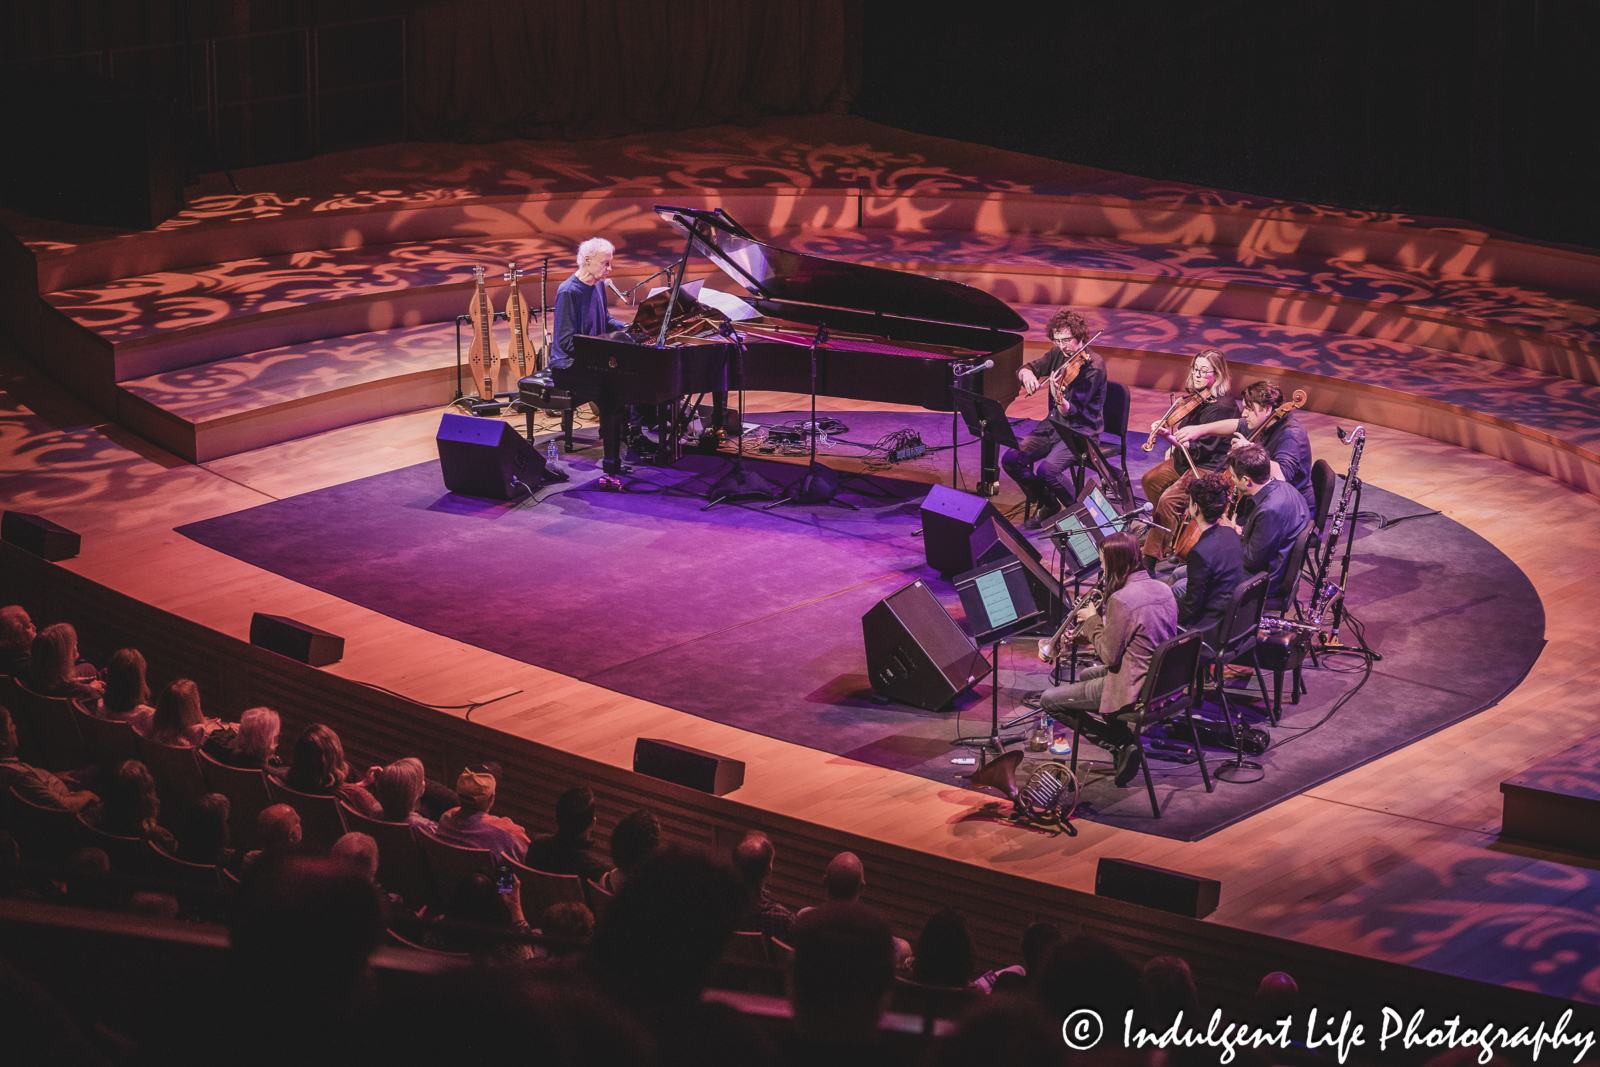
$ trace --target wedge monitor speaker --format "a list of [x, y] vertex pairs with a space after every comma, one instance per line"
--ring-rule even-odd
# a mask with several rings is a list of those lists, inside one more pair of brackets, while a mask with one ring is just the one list
[[1113, 858], [1101, 858], [1098, 863], [1095, 886], [1096, 894], [1193, 918], [1204, 918], [1217, 908], [1220, 898], [1220, 881], [1126, 860]]
[[76, 532], [36, 515], [6, 510], [0, 518], [0, 540], [13, 544], [48, 561], [58, 561], [73, 558], [81, 551], [81, 536]]
[[260, 613], [254, 613], [251, 620], [250, 637], [251, 644], [315, 667], [324, 666], [341, 661], [344, 649], [344, 638], [283, 616]]
[[500, 500], [510, 500], [537, 489], [545, 477], [546, 459], [511, 424], [495, 419], [445, 413], [436, 436], [444, 484], [451, 493]]
[[889, 700], [932, 711], [942, 710], [990, 670], [986, 657], [934, 597], [923, 581], [916, 581], [894, 593], [871, 608], [862, 618], [864, 641], [870, 682], [876, 693]]
[[745, 766], [743, 762], [665, 740], [639, 737], [636, 741], [633, 766], [635, 772], [719, 796], [739, 788], [744, 782]]
[[1009, 532], [1037, 560], [1041, 554], [994, 506], [988, 498], [962, 492], [936, 484], [921, 504], [921, 517], [926, 558], [929, 565], [943, 575], [963, 573], [977, 566], [972, 553], [971, 537], [984, 523], [992, 520]]

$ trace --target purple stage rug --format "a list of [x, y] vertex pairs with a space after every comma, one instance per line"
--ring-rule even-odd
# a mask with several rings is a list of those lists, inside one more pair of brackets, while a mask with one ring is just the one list
[[[688, 456], [674, 469], [636, 466], [624, 493], [598, 490], [592, 450], [571, 457], [572, 481], [542, 489], [536, 502], [496, 503], [446, 493], [437, 462], [421, 464], [179, 528], [185, 535], [239, 559], [424, 629], [624, 693], [752, 731], [945, 783], [958, 783], [954, 737], [988, 732], [990, 689], [987, 679], [943, 714], [871, 702], [860, 619], [877, 601], [915, 579], [925, 579], [958, 618], [954, 590], [925, 564], [918, 513], [927, 482], [881, 474], [846, 478], [842, 499], [860, 507], [788, 506], [763, 511], [764, 500], [706, 507], [705, 492], [731, 465], [721, 456]], [[1152, 761], [1163, 817], [1154, 820], [1144, 788], [1115, 789], [1100, 751], [1085, 745], [1080, 817], [1179, 839], [1195, 839], [1490, 706], [1522, 679], [1543, 646], [1544, 610], [1530, 582], [1504, 555], [1468, 529], [1438, 514], [1379, 527], [1426, 509], [1368, 485], [1350, 575], [1349, 602], [1370, 643], [1383, 656], [1353, 699], [1342, 701], [1363, 678], [1356, 657], [1337, 657], [1305, 672], [1310, 692], [1272, 729], [1261, 782], [1203, 790], [1198, 765]], [[950, 417], [929, 413], [850, 412], [835, 416], [850, 424], [822, 452], [858, 456], [894, 431], [914, 428], [931, 448], [949, 444]], [[1001, 717], [1018, 715], [1021, 694], [1047, 684], [1032, 639], [1019, 639], [1001, 650]], [[805, 468], [761, 458], [750, 465], [781, 486], [798, 479]], [[912, 463], [948, 482], [952, 455], [947, 447]], [[963, 480], [975, 478], [977, 446], [962, 446]], [[748, 417], [767, 424], [793, 420], [797, 412]], [[1134, 480], [1147, 458], [1135, 448]], [[1207, 748], [1212, 766], [1227, 754]], [[1247, 718], [1265, 724], [1248, 702]]]

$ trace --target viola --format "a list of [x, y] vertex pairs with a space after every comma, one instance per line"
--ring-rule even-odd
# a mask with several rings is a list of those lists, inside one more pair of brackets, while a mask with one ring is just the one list
[[1142, 451], [1151, 452], [1162, 430], [1171, 431], [1185, 418], [1196, 410], [1209, 399], [1205, 392], [1197, 390], [1174, 398], [1167, 412], [1152, 430], [1147, 440], [1142, 446]]

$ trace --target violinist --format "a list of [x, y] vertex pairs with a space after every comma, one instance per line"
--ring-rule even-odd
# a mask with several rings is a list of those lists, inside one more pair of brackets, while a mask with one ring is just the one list
[[1023, 366], [1017, 374], [1027, 394], [1032, 396], [1043, 384], [1049, 391], [1049, 412], [1020, 443], [1020, 449], [1007, 449], [1001, 465], [1019, 485], [1032, 508], [1024, 528], [1039, 529], [1076, 496], [1065, 474], [1080, 462], [1052, 421], [1095, 440], [1103, 429], [1107, 377], [1103, 359], [1087, 347], [1091, 335], [1084, 317], [1076, 311], [1060, 309], [1050, 319], [1047, 331], [1053, 347], [1043, 356]]
[[1175, 435], [1186, 427], [1238, 420], [1238, 406], [1229, 396], [1229, 374], [1225, 356], [1216, 349], [1205, 349], [1193, 357], [1185, 389], [1199, 402], [1172, 426], [1164, 419], [1152, 423], [1152, 437], [1162, 437], [1175, 444], [1163, 461], [1146, 471], [1140, 480], [1145, 499], [1155, 504], [1152, 524], [1142, 544], [1146, 570], [1153, 575], [1155, 564], [1170, 552], [1170, 532], [1176, 528], [1189, 505], [1188, 485], [1200, 474], [1220, 469], [1227, 458], [1228, 440], [1206, 436], [1180, 446]]
[[1271, 461], [1271, 476], [1286, 481], [1304, 498], [1309, 509], [1315, 511], [1316, 501], [1311, 479], [1312, 456], [1307, 433], [1294, 411], [1288, 411], [1273, 421], [1274, 414], [1283, 403], [1283, 394], [1278, 387], [1266, 381], [1255, 381], [1245, 388], [1241, 395], [1242, 417], [1183, 427], [1174, 433], [1174, 440], [1189, 445], [1199, 437], [1227, 437], [1233, 447], [1253, 441], [1266, 449]]

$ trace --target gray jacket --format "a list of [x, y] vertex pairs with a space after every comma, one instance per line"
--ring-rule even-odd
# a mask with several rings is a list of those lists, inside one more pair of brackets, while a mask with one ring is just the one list
[[1106, 716], [1131, 704], [1137, 699], [1155, 648], [1178, 632], [1177, 603], [1170, 588], [1139, 570], [1129, 577], [1125, 586], [1109, 598], [1102, 615], [1092, 616], [1084, 625], [1084, 633], [1092, 642], [1097, 655], [1109, 670], [1101, 696], [1100, 715]]

